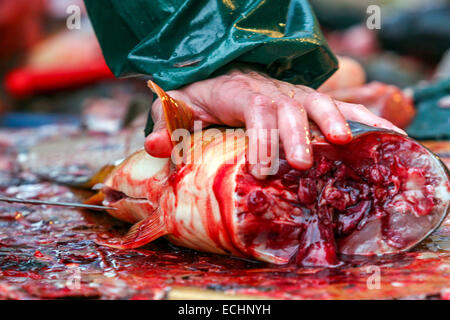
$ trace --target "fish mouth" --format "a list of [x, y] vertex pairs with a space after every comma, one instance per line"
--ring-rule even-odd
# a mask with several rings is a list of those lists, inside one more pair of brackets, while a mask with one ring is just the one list
[[120, 201], [126, 200], [133, 201], [146, 201], [148, 202], [149, 200], [145, 198], [134, 197], [130, 196], [119, 190], [116, 190], [112, 188], [108, 187], [104, 187], [101, 192], [103, 192], [105, 197], [103, 203], [112, 206]]
[[102, 188], [102, 192], [104, 196], [103, 204], [108, 206], [114, 208], [114, 210], [107, 210], [111, 215], [116, 218], [130, 223], [135, 223], [144, 219], [152, 212], [157, 208], [155, 206], [148, 198], [132, 197], [119, 190], [114, 189], [109, 187]]

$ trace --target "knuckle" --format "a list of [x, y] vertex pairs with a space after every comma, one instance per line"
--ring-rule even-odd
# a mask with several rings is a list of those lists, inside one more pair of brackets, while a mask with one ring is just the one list
[[236, 73], [230, 74], [230, 79], [231, 81], [242, 82], [247, 82], [248, 80], [248, 76], [240, 72], [238, 72]]
[[309, 87], [302, 85], [295, 85], [296, 88], [304, 92], [315, 92], [315, 90]]
[[227, 76], [231, 77], [239, 75], [242, 75], [242, 72], [239, 70], [234, 70], [230, 71], [227, 75]]
[[305, 103], [307, 104], [311, 104], [311, 103], [320, 99], [324, 96], [323, 95], [315, 91], [311, 91], [313, 92], [307, 92], [305, 96]]
[[288, 108], [288, 110], [292, 109], [293, 108], [297, 109], [302, 108], [297, 102], [297, 101], [291, 98], [284, 96], [281, 95], [277, 97], [277, 103], [278, 108]]
[[260, 80], [264, 79], [267, 80], [262, 74], [256, 71], [249, 71], [247, 74], [249, 77], [257, 79], [262, 79]]
[[217, 88], [214, 89], [224, 92], [229, 92], [233, 90], [239, 90], [248, 88], [248, 86], [247, 81], [240, 77], [236, 78], [232, 77], [229, 77], [219, 82]]
[[253, 94], [250, 99], [250, 104], [254, 107], [264, 107], [271, 106], [272, 104], [272, 100], [268, 97], [262, 94], [256, 93], [257, 94]]

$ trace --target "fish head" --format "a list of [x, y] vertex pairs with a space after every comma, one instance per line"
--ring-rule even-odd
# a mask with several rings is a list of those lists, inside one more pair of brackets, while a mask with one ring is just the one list
[[104, 182], [101, 190], [104, 195], [103, 204], [115, 208], [115, 210], [109, 210], [110, 214], [119, 219], [133, 223], [144, 219], [158, 207], [160, 199], [167, 188], [167, 180], [170, 174], [171, 166], [170, 159], [166, 158], [156, 158], [149, 155], [143, 149], [136, 152], [127, 158], [111, 172]]

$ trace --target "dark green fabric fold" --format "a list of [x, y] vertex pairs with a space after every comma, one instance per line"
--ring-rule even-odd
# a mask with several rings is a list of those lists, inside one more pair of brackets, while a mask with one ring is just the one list
[[156, 82], [166, 90], [174, 89], [187, 84], [207, 78], [216, 71], [232, 62], [242, 62], [257, 65], [273, 77], [293, 83], [317, 87], [337, 69], [337, 61], [325, 41], [309, 4], [306, 0], [167, 0], [85, 0], [87, 10], [103, 51], [107, 63], [116, 76], [143, 75], [151, 75]]

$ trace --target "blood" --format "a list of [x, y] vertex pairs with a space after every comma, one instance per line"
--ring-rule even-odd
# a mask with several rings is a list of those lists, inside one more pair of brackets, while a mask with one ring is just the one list
[[256, 191], [251, 192], [248, 197], [247, 200], [247, 206], [250, 212], [251, 212], [256, 215], [262, 214], [263, 213], [267, 210], [269, 205], [267, 199], [267, 198], [263, 191], [259, 190], [254, 190]]
[[353, 206], [347, 207], [345, 212], [341, 214], [337, 217], [337, 221], [336, 232], [338, 236], [346, 235], [356, 228], [364, 216], [368, 215], [371, 209], [371, 202], [368, 200], [362, 200], [357, 204]]
[[297, 194], [299, 202], [304, 204], [306, 205], [311, 204], [316, 201], [318, 194], [317, 192], [316, 181], [310, 178], [300, 178], [299, 181]]
[[[419, 252], [385, 257], [359, 258], [340, 257], [345, 263], [333, 269], [315, 268], [299, 268], [295, 265], [279, 266], [226, 256], [198, 252], [174, 246], [162, 239], [137, 250], [118, 250], [97, 245], [94, 240], [98, 234], [105, 234], [109, 237], [128, 231], [129, 226], [106, 215], [60, 208], [43, 209], [38, 207], [29, 207], [30, 213], [24, 217], [31, 223], [35, 220], [47, 222], [52, 218], [54, 223], [38, 228], [23, 228], [14, 220], [4, 220], [0, 213], [0, 229], [2, 236], [0, 243], [0, 297], [17, 299], [70, 298], [70, 297], [104, 299], [165, 299], [173, 288], [181, 286], [227, 293], [247, 294], [253, 296], [288, 299], [375, 298], [401, 297], [415, 295], [425, 296], [438, 294], [448, 281], [448, 275], [439, 271], [448, 261], [448, 257], [435, 255], [428, 257], [422, 256]], [[366, 280], [371, 275], [368, 266], [382, 269], [381, 290], [367, 290]], [[2, 213], [15, 206], [8, 204], [1, 207]], [[392, 286], [391, 283], [400, 283], [404, 286]], [[49, 258], [42, 259], [41, 254]]]
[[[226, 189], [225, 189], [227, 185], [226, 181], [226, 177], [230, 175], [234, 168], [234, 165], [230, 164], [223, 164], [219, 169], [216, 175], [214, 180], [213, 187], [214, 194], [217, 200], [221, 217], [225, 231], [224, 235], [227, 241], [233, 246], [236, 251], [239, 251], [233, 242], [234, 238], [230, 233], [232, 221], [231, 221], [233, 217], [228, 217], [225, 213], [227, 210], [227, 206], [231, 205], [226, 198]], [[213, 232], [217, 232], [217, 230], [210, 230]]]
[[[84, 298], [105, 299], [164, 299], [176, 287], [198, 288], [231, 294], [245, 294], [267, 298], [298, 299], [331, 299], [388, 298], [417, 296], [422, 298], [439, 295], [449, 280], [448, 273], [443, 272], [443, 267], [450, 262], [445, 249], [422, 249], [417, 252], [381, 257], [356, 257], [338, 256], [343, 263], [333, 269], [318, 267], [300, 268], [295, 264], [280, 266], [226, 256], [204, 253], [177, 247], [162, 239], [137, 250], [119, 250], [97, 245], [95, 240], [98, 236], [113, 237], [125, 233], [130, 226], [105, 214], [55, 207], [49, 208], [8, 204], [0, 204], [0, 297], [12, 299]], [[33, 184], [34, 197], [39, 199], [62, 198], [76, 200], [78, 196], [66, 187], [53, 185], [54, 195], [47, 196], [48, 184]], [[382, 273], [380, 290], [368, 290], [366, 282], [371, 273], [369, 267], [378, 266]], [[450, 230], [447, 226], [437, 233], [433, 245], [441, 246], [448, 242]], [[30, 227], [25, 227], [16, 220], [9, 218], [9, 213], [21, 212]], [[24, 191], [24, 187], [14, 189], [16, 194]], [[311, 254], [304, 256], [317, 257]]]
[[[285, 159], [281, 159], [279, 171], [274, 175], [262, 181], [254, 178], [243, 164], [236, 178], [237, 212], [239, 219], [239, 236], [248, 254], [257, 255], [257, 251], [263, 250], [289, 258], [298, 265], [309, 266], [313, 265], [334, 266], [339, 264], [338, 253], [346, 238], [364, 228], [366, 224], [374, 220], [380, 220], [382, 227], [381, 238], [392, 247], [400, 249], [410, 244], [414, 236], [404, 234], [402, 227], [394, 224], [401, 218], [405, 227], [415, 229], [408, 226], [410, 217], [430, 215], [436, 203], [434, 196], [433, 179], [428, 173], [430, 164], [425, 162], [412, 168], [410, 159], [399, 158], [398, 151], [407, 149], [412, 157], [419, 157], [418, 146], [401, 139], [380, 138], [377, 134], [366, 138], [362, 142], [346, 146], [315, 150], [313, 167], [306, 171], [299, 171], [289, 166]], [[388, 210], [393, 206], [403, 212], [403, 216], [394, 215]], [[418, 184], [413, 192], [407, 187], [409, 183]], [[419, 238], [420, 230], [416, 230]]]
[[[158, 240], [140, 249], [118, 250], [98, 245], [95, 240], [99, 237], [109, 238], [119, 236], [127, 232], [130, 226], [106, 214], [65, 208], [0, 203], [0, 299], [45, 299], [68, 298], [113, 299], [167, 299], [179, 287], [209, 290], [205, 293], [245, 294], [251, 297], [289, 299], [377, 299], [408, 298], [413, 299], [448, 298], [449, 266], [450, 218], [422, 244], [415, 251], [395, 255], [373, 256], [355, 256], [337, 255], [342, 263], [334, 268], [314, 267], [301, 268], [294, 264], [279, 266], [252, 260], [199, 252], [174, 246], [164, 239]], [[0, 194], [29, 197], [35, 199], [61, 201], [81, 201], [89, 196], [57, 184], [39, 181], [35, 176], [28, 180], [28, 172], [19, 172], [26, 177], [19, 184], [16, 179], [5, 179], [0, 187]], [[286, 230], [302, 223], [304, 218], [298, 204], [294, 200], [291, 212], [291, 221], [274, 221]], [[380, 268], [380, 289], [375, 290], [368, 288], [367, 281], [374, 273], [374, 268]], [[401, 185], [401, 178], [392, 186], [393, 194]], [[285, 195], [279, 194], [286, 204], [290, 201]], [[369, 194], [370, 190], [360, 188], [361, 194]], [[299, 233], [292, 232], [294, 241], [300, 237]], [[286, 172], [279, 171], [280, 176], [292, 169], [285, 167]], [[295, 182], [292, 186], [292, 194], [296, 194]], [[251, 176], [242, 175], [243, 179], [251, 180]], [[315, 174], [322, 172], [319, 165]], [[350, 217], [349, 222], [360, 219]], [[354, 205], [356, 211], [363, 208]], [[6, 135], [18, 138], [17, 134]], [[5, 157], [5, 153], [0, 153], [0, 158]], [[1, 169], [0, 174], [9, 172]], [[225, 168], [222, 177], [227, 174]], [[245, 195], [245, 187], [241, 190]]]

